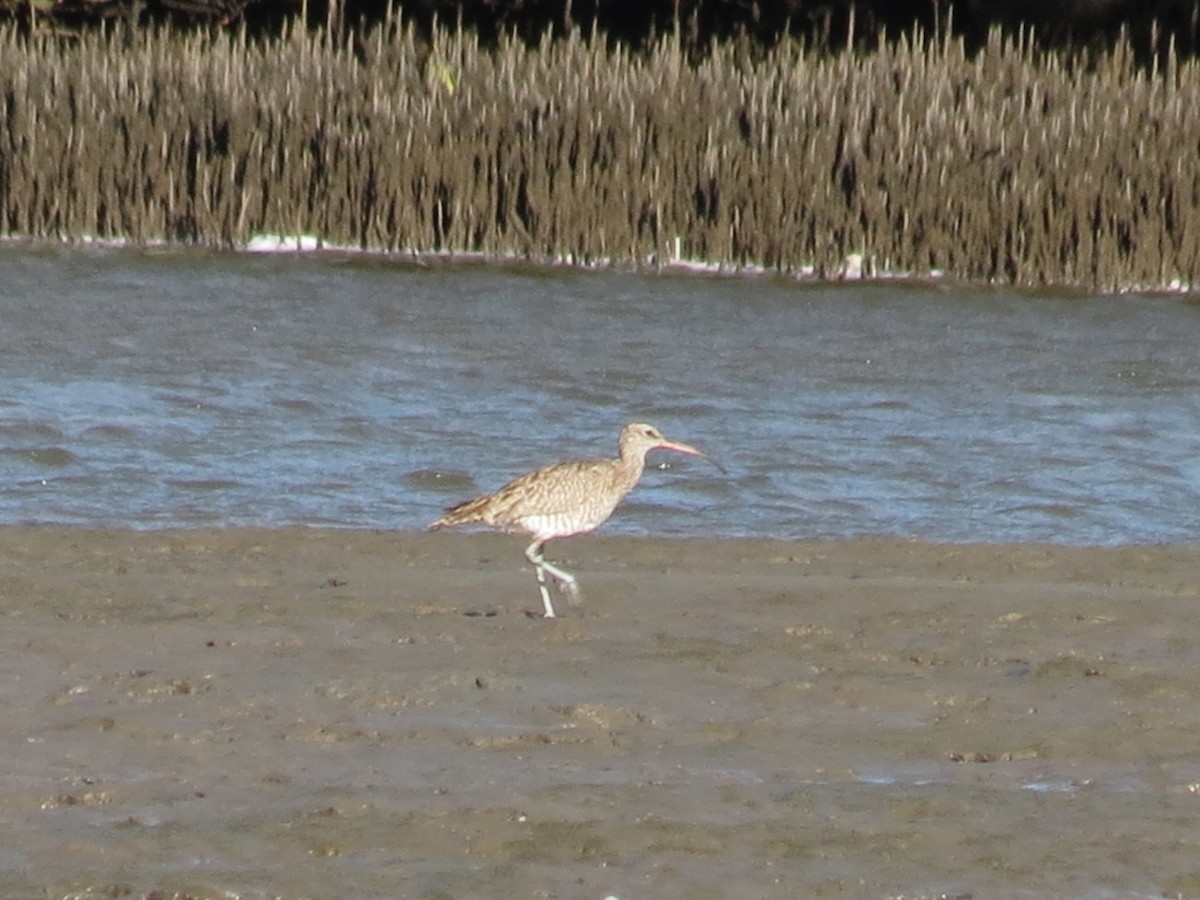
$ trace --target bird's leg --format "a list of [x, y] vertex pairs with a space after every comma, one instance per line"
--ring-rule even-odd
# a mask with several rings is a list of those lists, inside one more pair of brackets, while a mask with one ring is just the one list
[[544, 617], [549, 618], [556, 617], [551, 601], [545, 578], [545, 570], [549, 569], [555, 575], [554, 568], [545, 563], [542, 553], [544, 542], [536, 540], [527, 547], [525, 554], [526, 558], [534, 567], [544, 605]]
[[567, 594], [569, 605], [578, 606], [582, 602], [581, 592], [576, 579], [572, 574], [542, 559], [542, 567], [556, 578]]

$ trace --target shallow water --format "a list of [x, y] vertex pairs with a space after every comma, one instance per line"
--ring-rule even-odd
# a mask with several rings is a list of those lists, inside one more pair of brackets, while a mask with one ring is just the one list
[[423, 266], [359, 256], [9, 248], [0, 251], [0, 522], [139, 527], [302, 523], [412, 530], [424, 527], [443, 507], [542, 463], [573, 456], [610, 455], [621, 423], [641, 418], [713, 454], [730, 469], [727, 477], [698, 460], [660, 453], [642, 485], [606, 527], [608, 533], [796, 537], [895, 534], [949, 541], [1047, 541], [1089, 545], [1195, 540], [1200, 522], [1200, 307], [1193, 298], [1044, 296], [948, 285], [814, 285], [767, 279], [640, 275], [445, 264]]

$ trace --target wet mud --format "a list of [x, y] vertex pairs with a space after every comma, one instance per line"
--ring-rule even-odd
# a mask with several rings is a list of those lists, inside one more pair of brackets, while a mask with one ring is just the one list
[[0, 528], [1, 812], [9, 828], [0, 851], [0, 895], [63, 897], [960, 897], [1199, 896], [1200, 722], [1200, 547], [1095, 549], [1004, 545], [942, 546], [896, 539], [798, 542], [585, 538], [553, 545], [551, 555], [579, 575], [585, 603], [554, 622], [534, 616], [541, 604], [515, 537], [302, 529], [137, 532]]

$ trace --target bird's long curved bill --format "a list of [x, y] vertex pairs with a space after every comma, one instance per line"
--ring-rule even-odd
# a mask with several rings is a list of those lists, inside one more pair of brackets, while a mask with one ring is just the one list
[[728, 474], [726, 468], [718, 461], [692, 446], [685, 444], [668, 440], [658, 445], [658, 449], [665, 449], [672, 450], [686, 454], [700, 457], [716, 467], [723, 474]]

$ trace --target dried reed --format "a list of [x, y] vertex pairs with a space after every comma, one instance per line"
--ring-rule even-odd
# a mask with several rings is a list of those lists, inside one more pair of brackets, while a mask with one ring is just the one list
[[330, 244], [391, 251], [470, 253], [595, 264], [647, 265], [682, 257], [724, 266], [835, 275], [849, 253], [862, 253], [876, 271], [945, 274], [999, 283], [1076, 284], [1104, 290], [1200, 283], [1200, 64], [1171, 57], [1158, 69], [1137, 68], [1126, 46], [1086, 66], [1035, 52], [1027, 41], [995, 36], [984, 50], [969, 57], [958, 40], [912, 37], [865, 54], [824, 55], [791, 42], [757, 55], [720, 45], [695, 64], [671, 36], [640, 54], [575, 35], [532, 47], [507, 39], [489, 51], [467, 33], [437, 30], [428, 43], [395, 21], [346, 43], [298, 30], [271, 42], [166, 32], [90, 33], [70, 43], [0, 32], [0, 234], [67, 239], [86, 237], [243, 247], [255, 233], [314, 234]]

